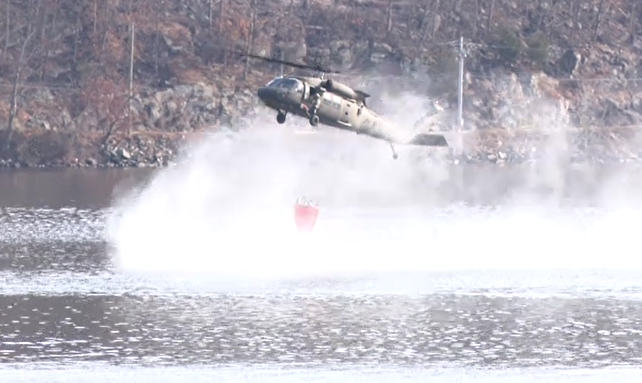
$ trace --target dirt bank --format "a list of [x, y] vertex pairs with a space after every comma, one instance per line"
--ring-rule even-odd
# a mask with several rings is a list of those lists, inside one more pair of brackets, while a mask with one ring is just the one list
[[[451, 129], [457, 97], [457, 40], [463, 35], [466, 53], [464, 110], [467, 128], [476, 130], [477, 141], [467, 145], [464, 161], [500, 163], [523, 161], [542, 156], [542, 131], [565, 127], [575, 129], [568, 141], [573, 160], [620, 161], [639, 157], [628, 127], [642, 125], [642, 90], [639, 79], [642, 68], [642, 8], [637, 0], [567, 0], [545, 3], [504, 0], [409, 2], [405, 0], [273, 1], [264, 0], [228, 1], [136, 0], [128, 2], [85, 0], [44, 0], [36, 2], [7, 1], [8, 17], [0, 19], [0, 30], [9, 31], [0, 41], [0, 166], [160, 166], [174, 159], [185, 137], [226, 126], [234, 126], [256, 110], [255, 89], [279, 72], [278, 66], [243, 59], [234, 53], [244, 51], [330, 65], [344, 73], [337, 76], [351, 85], [367, 88], [375, 104], [391, 92], [408, 91], [425, 98], [441, 99], [447, 109], [441, 129]], [[594, 133], [593, 125], [604, 131]]]

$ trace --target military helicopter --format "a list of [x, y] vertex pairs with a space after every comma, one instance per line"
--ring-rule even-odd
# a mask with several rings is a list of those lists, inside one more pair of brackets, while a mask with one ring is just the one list
[[277, 111], [276, 119], [279, 124], [283, 124], [288, 114], [306, 118], [312, 127], [316, 127], [319, 123], [336, 128], [370, 136], [388, 142], [395, 160], [399, 157], [395, 149], [395, 145], [410, 145], [448, 147], [448, 143], [443, 135], [430, 133], [420, 133], [406, 139], [403, 134], [394, 124], [367, 107], [366, 100], [370, 95], [361, 90], [354, 89], [337, 81], [325, 78], [325, 73], [340, 73], [322, 67], [318, 64], [310, 65], [251, 54], [243, 54], [249, 57], [302, 69], [311, 69], [321, 73], [321, 77], [299, 76], [278, 76], [257, 90], [257, 97], [268, 107]]

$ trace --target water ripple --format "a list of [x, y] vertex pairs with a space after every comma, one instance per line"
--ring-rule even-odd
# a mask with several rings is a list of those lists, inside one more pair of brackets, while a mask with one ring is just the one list
[[75, 242], [100, 240], [104, 226], [105, 211], [67, 208], [63, 209], [2, 208], [0, 216], [0, 242], [15, 243], [25, 243], [54, 241]]
[[0, 297], [0, 320], [3, 336], [0, 346], [0, 362], [68, 361], [110, 361], [122, 364], [146, 364], [163, 365], [248, 363], [370, 365], [421, 366], [448, 364], [493, 367], [577, 366], [594, 367], [617, 364], [639, 364], [642, 357], [642, 302], [583, 299], [568, 300], [477, 297], [438, 295], [412, 298], [399, 296], [325, 297], [262, 296], [162, 297], [146, 296], [142, 297], [76, 296], [38, 297], [25, 295]]

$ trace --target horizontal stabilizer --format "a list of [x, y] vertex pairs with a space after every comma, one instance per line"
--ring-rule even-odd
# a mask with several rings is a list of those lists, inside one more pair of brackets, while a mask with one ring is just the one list
[[365, 99], [371, 96], [367, 93], [363, 91], [359, 90], [354, 90], [355, 92], [360, 98]]
[[429, 146], [447, 147], [448, 145], [446, 138], [442, 135], [438, 134], [424, 133], [420, 133], [415, 136], [411, 141], [406, 144], [410, 145]]

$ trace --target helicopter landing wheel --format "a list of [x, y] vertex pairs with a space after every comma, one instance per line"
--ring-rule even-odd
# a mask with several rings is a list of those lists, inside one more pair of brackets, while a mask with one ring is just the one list
[[279, 112], [276, 117], [277, 121], [279, 124], [283, 124], [286, 120], [286, 114], [281, 112]]
[[312, 126], [315, 127], [318, 125], [319, 121], [319, 117], [316, 115], [314, 115], [310, 117], [309, 121]]

